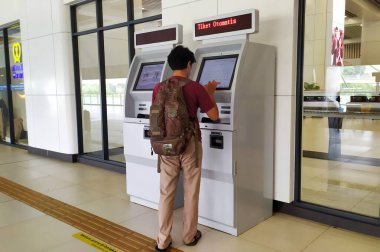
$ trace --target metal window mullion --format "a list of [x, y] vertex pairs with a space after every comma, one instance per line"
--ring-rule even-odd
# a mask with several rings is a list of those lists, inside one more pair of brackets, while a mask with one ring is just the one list
[[10, 130], [10, 134], [11, 144], [15, 144], [15, 139], [14, 124], [13, 103], [12, 93], [11, 86], [12, 77], [11, 76], [11, 70], [10, 63], [9, 48], [8, 29], [4, 29], [3, 31], [4, 41], [4, 50], [6, 73], [6, 87], [7, 91], [8, 107], [9, 122]]
[[302, 139], [303, 101], [303, 83], [304, 49], [304, 43], [305, 11], [305, 4], [306, 0], [299, 0], [298, 9], [298, 22], [297, 55], [297, 64], [296, 87], [296, 129], [295, 150], [295, 171], [294, 196], [296, 203], [301, 201], [301, 171], [302, 147]]
[[[104, 37], [104, 31], [99, 29], [97, 33], [98, 49], [98, 54], [100, 81], [101, 108], [102, 127], [103, 153], [103, 157], [105, 160], [109, 160], [109, 155], [108, 132], [107, 108], [106, 86], [106, 82], [105, 63]], [[103, 25], [103, 21], [102, 2], [101, 0], [97, 0], [96, 4], [97, 20], [97, 28], [102, 27]]]
[[[76, 111], [77, 125], [78, 147], [78, 154], [84, 154], [83, 133], [82, 109], [81, 92], [81, 81], [80, 74], [79, 53], [79, 49], [78, 36], [72, 36], [73, 52], [74, 77], [75, 93]], [[71, 12], [71, 29], [74, 34], [77, 30], [77, 24], [76, 7], [72, 6], [70, 10]]]
[[[134, 33], [135, 29], [134, 28], [134, 24], [127, 26], [128, 32], [128, 38], [129, 56], [129, 63], [131, 63], [135, 54], [134, 41]], [[134, 11], [133, 0], [127, 0], [127, 21], [129, 22], [134, 20]]]

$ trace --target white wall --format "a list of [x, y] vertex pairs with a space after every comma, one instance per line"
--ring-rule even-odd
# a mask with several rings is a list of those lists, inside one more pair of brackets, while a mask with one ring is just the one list
[[71, 32], [69, 7], [64, 5], [61, 0], [25, 0], [9, 1], [1, 0], [0, 5], [0, 25], [10, 22], [20, 20], [21, 26], [21, 33], [26, 101], [29, 146], [62, 153], [71, 154], [77, 153], [77, 138], [75, 106]]
[[[162, 5], [163, 25], [167, 25], [179, 23], [183, 25], [184, 39], [183, 44], [193, 50], [199, 43], [192, 40], [192, 20], [252, 8], [258, 9], [260, 13], [260, 32], [250, 36], [250, 40], [255, 42], [273, 45], [277, 48], [277, 60], [275, 100], [276, 104], [275, 155], [275, 199], [284, 202], [289, 202], [293, 201], [294, 169], [295, 105], [295, 82], [296, 66], [295, 57], [296, 53], [297, 15], [296, 0], [284, 0], [280, 1], [276, 0], [203, 0], [162, 0]], [[183, 13], [189, 13], [189, 15], [183, 15]]]

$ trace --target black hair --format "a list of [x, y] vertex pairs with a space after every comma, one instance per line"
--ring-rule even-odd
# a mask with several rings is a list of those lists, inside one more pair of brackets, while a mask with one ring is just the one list
[[180, 45], [172, 49], [172, 50], [168, 56], [168, 61], [169, 65], [172, 70], [181, 70], [186, 68], [189, 61], [191, 62], [191, 64], [195, 63], [196, 61], [194, 55], [194, 53], [187, 48]]

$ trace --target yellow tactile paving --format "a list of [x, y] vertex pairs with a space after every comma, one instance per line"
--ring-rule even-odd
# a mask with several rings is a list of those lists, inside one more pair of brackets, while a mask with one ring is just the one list
[[[4, 178], [0, 176], [0, 192], [5, 194], [27, 204], [32, 207], [74, 227], [93, 236], [123, 251], [129, 252], [138, 251], [155, 251], [155, 240], [135, 232], [119, 225], [70, 205], [35, 191]], [[176, 252], [182, 251], [171, 247], [169, 251]]]

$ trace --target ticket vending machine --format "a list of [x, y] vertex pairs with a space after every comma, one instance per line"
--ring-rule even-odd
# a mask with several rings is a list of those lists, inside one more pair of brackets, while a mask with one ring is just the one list
[[[123, 127], [124, 145], [124, 154], [126, 162], [126, 183], [127, 193], [130, 197], [131, 202], [137, 203], [151, 208], [158, 209], [159, 198], [160, 194], [159, 185], [159, 175], [157, 172], [157, 154], [151, 155], [151, 147], [149, 137], [149, 112], [152, 96], [152, 91], [155, 85], [161, 81], [171, 76], [172, 71], [167, 63], [167, 57], [174, 45], [182, 42], [182, 26], [178, 25], [173, 25], [135, 33], [135, 47], [137, 51], [135, 56], [130, 66], [126, 88], [125, 101], [125, 118]], [[176, 208], [183, 205], [183, 193], [182, 186], [179, 186], [174, 204]]]
[[199, 207], [199, 223], [237, 236], [272, 215], [273, 189], [274, 114], [275, 53], [275, 48], [267, 45], [249, 42], [246, 34], [258, 32], [258, 10], [248, 10], [194, 21], [194, 39], [203, 41], [203, 45], [196, 49], [195, 54], [197, 63], [193, 66], [192, 79], [204, 84], [213, 79], [220, 82], [215, 93], [215, 98], [220, 114], [220, 121], [214, 124], [205, 114], [199, 114], [200, 124], [202, 134], [203, 150], [202, 172]]

